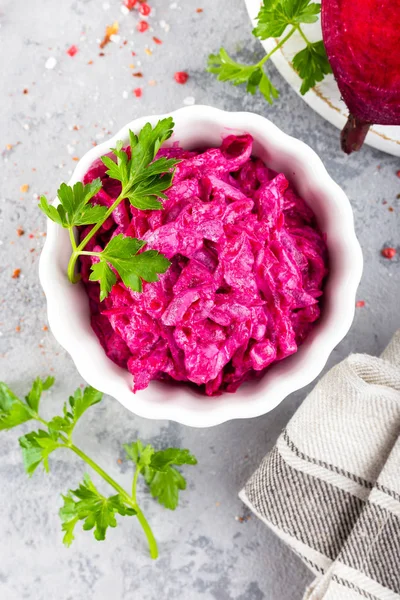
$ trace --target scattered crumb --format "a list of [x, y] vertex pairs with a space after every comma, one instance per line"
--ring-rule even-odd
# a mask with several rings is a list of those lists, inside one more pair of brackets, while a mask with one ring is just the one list
[[198, 13], [202, 13], [204, 9], [202, 8], [197, 8], [196, 11]]
[[21, 273], [21, 269], [19, 268], [15, 268], [17, 269], [14, 269], [12, 276], [13, 279], [17, 279], [19, 278]]
[[162, 44], [162, 40], [161, 40], [157, 37], [154, 36], [153, 39], [154, 43], [158, 44], [158, 45]]
[[15, 327], [15, 330], [18, 334], [21, 330], [21, 327], [19, 325]]
[[157, 84], [156, 80], [149, 80], [148, 85], [151, 86], [155, 86]]
[[186, 106], [190, 106], [195, 104], [195, 98], [193, 96], [189, 96], [185, 98], [184, 97], [183, 104]]
[[140, 78], [144, 77], [143, 76], [142, 72], [136, 72], [138, 73], [133, 73], [132, 76]]
[[245, 522], [251, 519], [251, 515], [247, 515], [245, 516], [235, 516], [235, 520], [241, 523]]
[[20, 190], [23, 194], [24, 193], [28, 192], [29, 188], [29, 185], [27, 184], [23, 184], [22, 186], [21, 184]]
[[48, 331], [48, 326], [46, 325], [44, 325], [42, 329], [44, 331]]
[[46, 62], [45, 64], [45, 68], [51, 70], [56, 66], [57, 62], [56, 58], [54, 57], [49, 57]]
[[79, 161], [79, 157], [75, 156], [73, 156], [72, 159], [74, 161]]
[[28, 94], [28, 90], [26, 87], [24, 90], [23, 88], [23, 93], [24, 95]]
[[121, 465], [123, 461], [121, 460], [123, 459], [118, 458], [117, 461], [118, 464]]
[[111, 26], [107, 26], [106, 29], [105, 35], [103, 39], [100, 44], [100, 48], [104, 48], [111, 40], [111, 36], [118, 34], [119, 29], [119, 25], [118, 21], [115, 21]]
[[152, 51], [150, 48], [146, 47], [145, 49], [145, 53], [150, 56], [150, 54], [151, 56], [153, 52]]
[[25, 232], [23, 228], [22, 227], [18, 227], [16, 230], [17, 236], [19, 237], [23, 236]]

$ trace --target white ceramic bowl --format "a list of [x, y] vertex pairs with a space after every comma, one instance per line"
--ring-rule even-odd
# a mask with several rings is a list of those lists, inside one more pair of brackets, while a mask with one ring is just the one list
[[[326, 234], [330, 260], [330, 272], [326, 285], [322, 315], [312, 332], [297, 353], [272, 366], [261, 381], [243, 384], [236, 393], [213, 398], [203, 397], [185, 385], [166, 385], [161, 382], [152, 382], [148, 388], [135, 394], [131, 391], [132, 375], [108, 359], [90, 325], [88, 300], [83, 284], [72, 285], [65, 274], [71, 249], [67, 231], [49, 221], [47, 237], [40, 261], [40, 279], [47, 299], [49, 324], [56, 339], [70, 354], [83, 378], [91, 385], [117, 399], [130, 411], [140, 416], [153, 419], [170, 419], [190, 426], [201, 427], [216, 425], [232, 419], [255, 417], [266, 413], [274, 408], [289, 394], [308, 384], [318, 376], [332, 351], [348, 332], [354, 316], [355, 296], [362, 272], [362, 253], [355, 235], [351, 206], [344, 192], [329, 176], [317, 154], [304, 143], [285, 134], [268, 120], [258, 115], [244, 112], [232, 113], [205, 106], [194, 106], [180, 109], [172, 113], [175, 122], [174, 135], [168, 143], [179, 142], [184, 148], [219, 146], [223, 137], [229, 134], [250, 133], [254, 138], [254, 153], [276, 171], [283, 172], [315, 213], [321, 230]], [[127, 125], [111, 139], [93, 148], [79, 161], [69, 184], [81, 180], [93, 161], [106, 153], [120, 140], [128, 141], [128, 130], [139, 131], [147, 121], [155, 124], [163, 115], [138, 118]]]

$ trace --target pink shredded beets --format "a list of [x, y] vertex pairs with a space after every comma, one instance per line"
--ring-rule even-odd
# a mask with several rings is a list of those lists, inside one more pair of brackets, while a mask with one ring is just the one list
[[[148, 248], [159, 250], [171, 261], [171, 266], [157, 283], [144, 283], [143, 293], [132, 292], [119, 279], [106, 300], [100, 304], [98, 283], [88, 281], [92, 257], [81, 257], [81, 272], [89, 296], [93, 327], [108, 357], [133, 374], [133, 391], [145, 389], [151, 380], [175, 380], [195, 384], [209, 396], [236, 391], [243, 381], [261, 377], [270, 365], [296, 352], [320, 315], [319, 303], [327, 270], [327, 248], [312, 211], [290, 187], [284, 175], [273, 172], [260, 160], [252, 157], [252, 136], [227, 136], [220, 147], [194, 152], [176, 148], [161, 149], [159, 155], [181, 159], [162, 211], [140, 211], [123, 201], [90, 242], [88, 250], [100, 251], [112, 237], [120, 233], [145, 240]], [[98, 160], [85, 175], [84, 184], [100, 176], [103, 186], [94, 201], [109, 207], [120, 192], [120, 184], [106, 175], [104, 165]], [[80, 229], [82, 239], [90, 227]]]

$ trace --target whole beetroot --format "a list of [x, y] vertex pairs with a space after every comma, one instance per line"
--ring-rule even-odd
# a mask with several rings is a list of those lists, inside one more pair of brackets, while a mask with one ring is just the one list
[[400, 125], [400, 36], [399, 32], [400, 0], [322, 0], [322, 22], [323, 40], [332, 69], [342, 96], [350, 112], [347, 122], [341, 134], [341, 148], [348, 154], [361, 148], [371, 124]]

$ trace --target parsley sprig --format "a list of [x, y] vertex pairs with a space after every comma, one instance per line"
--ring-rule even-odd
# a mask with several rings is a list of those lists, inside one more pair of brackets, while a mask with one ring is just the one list
[[[114, 158], [104, 155], [101, 159], [107, 169], [107, 175], [121, 183], [121, 192], [109, 208], [90, 203], [102, 187], [101, 179], [96, 179], [85, 186], [79, 181], [72, 186], [62, 183], [57, 193], [60, 204], [56, 207], [50, 204], [43, 195], [40, 199], [39, 208], [53, 221], [69, 231], [72, 252], [68, 266], [68, 276], [71, 282], [76, 283], [80, 277], [75, 272], [78, 258], [83, 255], [95, 257], [90, 278], [100, 283], [100, 299], [104, 300], [117, 280], [116, 271], [126, 286], [137, 292], [142, 291], [142, 281], [153, 282], [158, 280], [158, 275], [165, 272], [170, 264], [166, 257], [154, 250], [142, 250], [146, 242], [130, 237], [126, 237], [121, 234], [111, 239], [102, 252], [85, 251], [85, 247], [121, 202], [126, 199], [136, 208], [142, 210], [158, 210], [163, 208], [159, 199], [166, 199], [165, 191], [172, 185], [175, 165], [180, 161], [163, 157], [155, 159], [157, 153], [164, 142], [172, 135], [174, 123], [171, 117], [160, 120], [153, 128], [148, 122], [136, 136], [131, 130], [129, 134], [130, 149], [129, 153], [123, 149], [123, 142], [119, 141], [112, 151]], [[94, 225], [78, 245], [75, 238], [75, 228], [82, 225]]]
[[156, 451], [151, 445], [144, 446], [140, 440], [124, 446], [127, 458], [135, 465], [131, 492], [129, 493], [121, 486], [92, 459], [72, 442], [72, 433], [77, 423], [87, 409], [101, 401], [102, 393], [91, 387], [78, 388], [64, 405], [63, 414], [46, 421], [39, 415], [39, 407], [42, 394], [54, 384], [54, 378], [49, 377], [46, 379], [36, 378], [28, 395], [23, 399], [18, 398], [5, 383], [0, 382], [0, 430], [9, 430], [28, 421], [34, 420], [39, 422], [43, 428], [28, 433], [19, 438], [25, 470], [31, 476], [40, 465], [49, 473], [49, 456], [58, 449], [67, 448], [78, 456], [115, 490], [116, 494], [109, 496], [101, 494], [87, 473], [83, 476], [83, 480], [76, 489], [70, 490], [62, 496], [63, 504], [59, 512], [61, 518], [64, 544], [69, 547], [75, 538], [75, 529], [80, 521], [84, 530], [93, 530], [95, 539], [100, 541], [105, 539], [108, 528], [117, 526], [117, 516], [136, 516], [147, 538], [151, 558], [157, 558], [158, 554], [157, 544], [152, 531], [137, 501], [137, 485], [139, 476], [143, 477], [153, 497], [166, 508], [173, 510], [178, 506], [179, 491], [186, 489], [186, 480], [176, 466], [197, 464], [197, 460], [188, 450], [175, 448]]
[[294, 56], [292, 65], [302, 80], [300, 91], [302, 96], [318, 82], [323, 80], [325, 75], [332, 72], [322, 40], [312, 43], [306, 36], [301, 25], [317, 22], [322, 5], [308, 0], [263, 0], [257, 19], [257, 25], [253, 30], [253, 35], [262, 40], [275, 37], [277, 45], [255, 65], [248, 65], [236, 62], [229, 55], [225, 49], [221, 48], [218, 54], [210, 54], [208, 61], [208, 71], [215, 74], [220, 81], [230, 81], [234, 85], [246, 84], [246, 91], [254, 95], [258, 89], [270, 105], [279, 96], [279, 92], [273, 85], [263, 68], [272, 55], [282, 47], [297, 30], [305, 42], [305, 47]]

